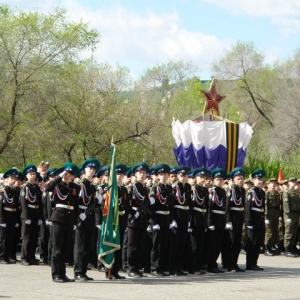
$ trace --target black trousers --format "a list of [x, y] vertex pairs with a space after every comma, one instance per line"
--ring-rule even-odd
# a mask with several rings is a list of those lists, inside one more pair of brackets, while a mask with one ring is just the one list
[[252, 230], [248, 228], [247, 229], [247, 244], [246, 263], [246, 267], [252, 267], [257, 265], [258, 257], [259, 257], [260, 249], [264, 236], [264, 229], [262, 228], [258, 228], [254, 227]]
[[66, 270], [65, 263], [69, 257], [70, 249], [72, 246], [73, 225], [67, 225], [61, 223], [53, 222], [53, 233], [52, 248], [52, 252], [51, 267], [52, 277], [57, 275], [62, 277], [66, 274]]
[[233, 264], [231, 252], [232, 251], [231, 247], [231, 243], [230, 234], [229, 230], [225, 230], [224, 233], [223, 237], [223, 241], [221, 251], [221, 258], [222, 264], [224, 268], [232, 268]]
[[219, 257], [221, 250], [223, 241], [224, 233], [225, 229], [217, 229], [217, 228], [214, 230], [210, 230], [208, 229], [209, 234], [208, 247], [208, 270], [209, 268], [213, 268], [216, 266], [218, 257]]
[[20, 225], [19, 226], [15, 228], [13, 244], [12, 245], [10, 256], [12, 259], [16, 260], [17, 258], [16, 256], [19, 248], [19, 244], [21, 236], [21, 232], [22, 228], [21, 222], [16, 222]]
[[93, 246], [94, 230], [87, 230], [80, 228], [77, 227], [75, 231], [74, 255], [74, 271], [75, 275], [84, 274], [86, 274], [87, 270], [88, 264], [91, 260], [92, 248]]
[[192, 232], [189, 235], [191, 247], [190, 246], [191, 251], [188, 260], [189, 260], [188, 267], [189, 272], [194, 272], [198, 270], [203, 263], [202, 258], [203, 260], [205, 241], [205, 228], [203, 227], [194, 227]]
[[38, 220], [34, 220], [34, 219], [31, 220], [31, 224], [26, 224], [24, 219], [22, 219], [22, 244], [21, 255], [21, 259], [29, 262], [35, 259], [35, 253], [37, 245], [38, 235], [38, 226], [37, 224]]
[[239, 254], [241, 250], [242, 241], [243, 225], [244, 224], [237, 224], [233, 223], [233, 230], [229, 230], [230, 240], [231, 244], [230, 247], [231, 249], [230, 253], [231, 257], [232, 267], [236, 267], [238, 262]]
[[122, 268], [125, 273], [128, 269], [128, 259], [127, 255], [128, 247], [128, 228], [126, 228], [124, 232], [123, 238], [122, 251]]
[[48, 253], [48, 246], [50, 233], [49, 230], [49, 226], [47, 225], [43, 222], [40, 226], [39, 231], [39, 236], [38, 241], [40, 258], [43, 259], [44, 263], [47, 263], [47, 265], [49, 260]]
[[152, 269], [157, 271], [159, 272], [163, 272], [164, 270], [164, 261], [163, 261], [166, 255], [167, 245], [168, 245], [169, 233], [169, 227], [168, 223], [167, 226], [162, 226], [164, 225], [160, 224], [160, 230], [153, 230], [152, 235], [152, 242], [153, 244], [151, 254], [151, 261]]
[[182, 262], [184, 251], [186, 246], [186, 242], [188, 234], [187, 230], [188, 228], [188, 223], [186, 222], [177, 222], [177, 224], [178, 228], [172, 228], [171, 239], [170, 252], [169, 263], [169, 267], [170, 273], [175, 273], [173, 272], [181, 271], [182, 266]]
[[8, 260], [13, 246], [14, 241], [15, 229], [15, 224], [13, 223], [6, 223], [6, 227], [4, 227], [0, 226], [0, 260]]

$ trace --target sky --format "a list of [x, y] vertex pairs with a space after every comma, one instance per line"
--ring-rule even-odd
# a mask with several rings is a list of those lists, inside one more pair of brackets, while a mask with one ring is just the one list
[[[146, 69], [171, 60], [178, 60], [191, 61], [198, 66], [200, 79], [208, 80], [212, 75], [210, 67], [213, 61], [220, 59], [224, 53], [228, 49], [238, 41], [253, 43], [257, 50], [266, 53], [266, 62], [271, 63], [277, 60], [284, 60], [293, 54], [300, 44], [300, 1], [292, 0], [162, 0], [121, 0], [117, 1], [99, 0], [46, 0], [42, 1], [26, 0], [0, 0], [0, 3], [6, 3], [12, 8], [27, 11], [38, 10], [46, 13], [52, 11], [54, 7], [66, 8], [70, 20], [81, 20], [89, 24], [90, 28], [98, 30], [101, 35], [101, 42], [92, 55], [99, 63], [106, 62], [112, 65], [118, 64], [128, 68], [132, 74], [133, 78], [138, 78]], [[87, 57], [92, 53], [85, 53]]]

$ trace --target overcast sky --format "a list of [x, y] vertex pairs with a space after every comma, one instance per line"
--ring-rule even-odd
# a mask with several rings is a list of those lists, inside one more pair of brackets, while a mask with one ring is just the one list
[[201, 79], [209, 79], [211, 75], [210, 68], [212, 61], [220, 58], [225, 49], [237, 41], [253, 42], [257, 49], [266, 52], [268, 63], [278, 59], [284, 59], [293, 54], [300, 43], [300, 1], [294, 0], [174, 0], [123, 0], [118, 1], [98, 0], [46, 0], [42, 1], [24, 0], [0, 0], [0, 2], [9, 4], [13, 8], [17, 8], [27, 11], [35, 9], [47, 13], [57, 6], [66, 8], [71, 19], [82, 20], [90, 24], [90, 28], [97, 29], [101, 34], [101, 43], [93, 56], [100, 62], [107, 62], [113, 65], [117, 63], [130, 69], [134, 77], [138, 77], [147, 68], [172, 59], [192, 60], [198, 66]]

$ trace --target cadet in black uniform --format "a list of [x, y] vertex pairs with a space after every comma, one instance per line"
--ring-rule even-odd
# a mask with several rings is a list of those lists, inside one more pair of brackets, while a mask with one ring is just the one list
[[217, 168], [212, 171], [213, 185], [209, 190], [208, 215], [208, 226], [209, 230], [208, 243], [208, 264], [207, 271], [213, 273], [223, 273], [225, 272], [217, 268], [217, 260], [220, 254], [224, 236], [225, 226], [226, 218], [225, 220], [226, 193], [224, 189], [222, 188], [224, 179], [226, 179], [227, 175], [225, 170], [221, 168]]
[[235, 269], [236, 272], [243, 272], [245, 271], [238, 266], [238, 259], [241, 248], [242, 242], [242, 236], [244, 220], [244, 211], [245, 203], [246, 191], [243, 187], [245, 172], [242, 168], [236, 168], [231, 171], [230, 176], [233, 180], [233, 184], [228, 188], [226, 196], [226, 227], [229, 231], [230, 239], [230, 250], [229, 252], [231, 265], [228, 267]]
[[42, 213], [42, 193], [39, 186], [34, 182], [36, 182], [37, 170], [36, 166], [32, 164], [29, 164], [24, 167], [23, 174], [27, 179], [27, 183], [22, 187], [20, 194], [21, 213], [22, 225], [22, 239], [21, 260], [21, 264], [25, 266], [32, 264], [36, 265], [38, 262], [35, 258], [35, 252], [37, 244], [38, 232], [38, 227], [42, 222], [43, 211]]
[[81, 281], [92, 280], [94, 279], [86, 275], [88, 264], [91, 260], [91, 257], [93, 241], [96, 224], [95, 221], [95, 213], [93, 208], [99, 205], [99, 201], [96, 197], [96, 188], [93, 183], [93, 178], [97, 170], [100, 166], [100, 162], [94, 158], [88, 158], [83, 164], [81, 168], [85, 171], [84, 179], [80, 181], [80, 186], [81, 190], [79, 196], [79, 214], [80, 222], [77, 227], [75, 233], [74, 258], [74, 270], [75, 280]]
[[19, 209], [19, 195], [18, 191], [14, 188], [14, 184], [16, 180], [16, 176], [18, 175], [18, 171], [15, 169], [9, 169], [2, 175], [6, 180], [6, 184], [3, 190], [0, 190], [0, 264], [8, 264], [13, 263], [9, 258], [13, 245], [15, 237], [15, 230], [19, 225], [18, 220], [20, 212]]
[[191, 186], [188, 182], [187, 184], [189, 168], [184, 166], [179, 166], [175, 169], [177, 170], [178, 181], [175, 185], [176, 190], [173, 199], [172, 204], [173, 208], [172, 219], [172, 231], [171, 235], [170, 256], [170, 275], [174, 276], [178, 276], [187, 275], [182, 269], [182, 261], [188, 235], [188, 228], [190, 223], [191, 197], [192, 191]]
[[166, 257], [166, 253], [168, 242], [169, 236], [169, 232], [171, 221], [170, 214], [172, 211], [172, 187], [167, 184], [168, 179], [170, 170], [169, 166], [165, 164], [160, 164], [155, 167], [154, 172], [158, 179], [160, 181], [150, 189], [150, 198], [155, 199], [155, 203], [151, 207], [153, 214], [150, 220], [153, 232], [152, 235], [153, 245], [151, 255], [152, 275], [159, 277], [168, 275], [164, 271], [164, 263], [163, 259]]
[[[130, 205], [128, 207], [129, 219], [127, 223], [128, 245], [127, 251], [128, 265], [128, 276], [134, 278], [138, 278], [143, 276], [139, 269], [143, 256], [145, 252], [143, 248], [144, 246], [144, 241], [147, 237], [147, 231], [149, 216], [145, 210], [151, 204], [147, 189], [145, 186], [146, 173], [150, 172], [149, 171], [149, 167], [146, 163], [142, 162], [133, 166], [132, 171], [136, 178], [136, 182], [132, 184], [132, 188], [129, 192], [128, 196]], [[145, 209], [139, 209], [140, 207], [145, 207]], [[131, 221], [129, 220], [133, 217], [135, 218]]]
[[66, 275], [66, 270], [65, 263], [69, 255], [73, 232], [75, 228], [79, 213], [79, 209], [78, 205], [80, 188], [77, 184], [72, 181], [75, 177], [79, 176], [79, 168], [74, 164], [70, 162], [66, 162], [63, 167], [64, 171], [52, 181], [50, 181], [45, 187], [45, 191], [53, 193], [53, 199], [51, 202], [54, 209], [49, 220], [52, 222], [53, 234], [53, 241], [51, 265], [52, 281], [59, 283], [76, 281], [73, 279], [69, 279]]
[[192, 253], [189, 257], [189, 273], [192, 274], [197, 271], [201, 273], [200, 269], [203, 268], [204, 261], [203, 261], [205, 241], [205, 233], [207, 229], [207, 219], [208, 197], [208, 189], [204, 185], [206, 179], [206, 175], [207, 171], [205, 168], [198, 168], [193, 171], [193, 175], [196, 179], [196, 185], [192, 189], [192, 208], [191, 215], [192, 213], [190, 228], [190, 240]]
[[265, 170], [258, 170], [254, 171], [251, 175], [254, 185], [248, 192], [246, 200], [245, 211], [246, 218], [245, 223], [247, 227], [247, 242], [246, 265], [246, 270], [260, 271], [264, 269], [260, 267], [257, 264], [257, 263], [260, 252], [260, 247], [262, 243], [264, 236], [264, 230], [265, 224], [264, 219], [265, 197], [265, 193], [263, 189], [264, 183], [264, 178], [266, 174]]

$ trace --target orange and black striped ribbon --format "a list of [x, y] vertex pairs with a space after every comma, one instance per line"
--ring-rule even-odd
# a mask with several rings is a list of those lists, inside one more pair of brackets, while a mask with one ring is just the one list
[[226, 128], [227, 148], [227, 165], [226, 170], [228, 174], [236, 165], [238, 149], [239, 129], [239, 125], [234, 123], [230, 123], [226, 122]]

